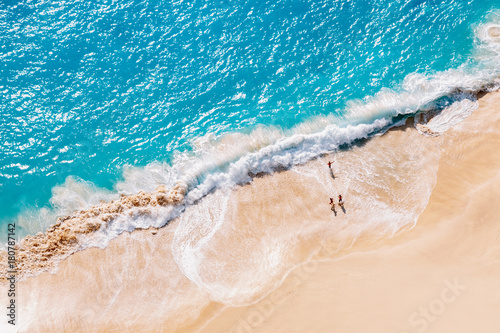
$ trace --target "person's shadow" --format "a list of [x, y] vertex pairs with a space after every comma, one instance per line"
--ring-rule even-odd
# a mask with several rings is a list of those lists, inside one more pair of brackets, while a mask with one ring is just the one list
[[346, 210], [344, 206], [345, 206], [345, 203], [340, 206], [344, 214], [346, 214]]
[[336, 217], [337, 215], [337, 210], [336, 212], [335, 207], [336, 206], [332, 205], [331, 209], [334, 213]]
[[334, 174], [332, 169], [330, 169], [330, 174], [333, 180], [334, 179], [336, 178]]

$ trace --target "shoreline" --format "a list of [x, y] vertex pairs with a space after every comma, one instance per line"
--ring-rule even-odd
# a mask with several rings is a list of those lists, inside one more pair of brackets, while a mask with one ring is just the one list
[[[460, 124], [444, 133], [443, 154], [440, 161], [438, 179], [427, 206], [413, 229], [400, 232], [394, 238], [386, 239], [381, 246], [354, 252], [337, 259], [320, 261], [308, 268], [304, 265], [292, 271], [282, 286], [260, 301], [248, 307], [226, 308], [217, 316], [201, 319], [197, 332], [225, 331], [230, 332], [272, 332], [279, 330], [290, 332], [314, 331], [318, 332], [343, 331], [356, 332], [441, 332], [445, 331], [462, 332], [494, 332], [500, 324], [497, 314], [500, 309], [500, 289], [497, 282], [500, 276], [500, 246], [497, 242], [500, 232], [500, 227], [496, 225], [500, 218], [499, 200], [500, 190], [500, 157], [496, 150], [500, 141], [500, 91], [480, 96], [480, 108]], [[453, 146], [460, 135], [472, 141], [462, 146]]]
[[[494, 153], [495, 144], [483, 141], [489, 138], [488, 134], [468, 133], [469, 128], [490, 126], [489, 131], [495, 135], [500, 127], [491, 127], [483, 113], [489, 100], [500, 101], [500, 93], [494, 91], [480, 98], [480, 108], [458, 125], [436, 138], [426, 138], [410, 127], [399, 128], [368, 140], [358, 149], [363, 153], [368, 150], [395, 149], [394, 141], [402, 143], [413, 140], [422, 140], [417, 155], [431, 156], [420, 164], [433, 163], [439, 166], [435, 188], [431, 174], [421, 185], [418, 177], [411, 183], [433, 191], [428, 202], [412, 201], [416, 205], [424, 205], [414, 229], [410, 218], [393, 231], [385, 229], [383, 224], [370, 225], [353, 233], [345, 228], [352, 216], [366, 219], [368, 215], [357, 215], [347, 194], [348, 214], [336, 216], [335, 224], [325, 241], [353, 243], [323, 253], [317, 251], [316, 237], [307, 237], [308, 233], [321, 232], [328, 221], [324, 221], [323, 191], [311, 193], [311, 197], [283, 206], [281, 198], [293, 193], [299, 198], [312, 185], [328, 182], [328, 178], [314, 179], [318, 176], [310, 171], [322, 168], [327, 157], [317, 159], [297, 168], [254, 179], [252, 184], [239, 187], [232, 193], [233, 197], [224, 203], [216, 196], [211, 196], [186, 213], [186, 220], [218, 213], [213, 210], [219, 206], [227, 207], [238, 224], [231, 226], [242, 230], [260, 215], [268, 217], [266, 225], [253, 226], [265, 236], [269, 224], [279, 229], [283, 220], [293, 220], [295, 214], [306, 211], [308, 220], [319, 222], [306, 227], [300, 245], [293, 253], [290, 262], [302, 262], [309, 257], [320, 261], [311, 273], [301, 274], [299, 286], [294, 284], [295, 273], [305, 265], [297, 267], [288, 273], [281, 285], [250, 306], [228, 307], [213, 301], [213, 295], [201, 290], [170, 263], [175, 263], [171, 250], [175, 230], [182, 222], [182, 218], [177, 218], [153, 235], [149, 230], [137, 230], [131, 233], [125, 233], [112, 240], [106, 249], [89, 248], [73, 254], [61, 262], [56, 274], [44, 273], [20, 282], [21, 304], [29, 310], [28, 304], [49, 304], [53, 300], [61, 300], [59, 307], [35, 313], [25, 310], [25, 330], [33, 329], [36, 321], [36, 330], [45, 331], [55, 328], [87, 330], [122, 328], [130, 331], [140, 327], [139, 317], [155, 324], [157, 328], [190, 331], [200, 328], [203, 333], [217, 329], [233, 329], [248, 312], [273, 299], [280, 300], [269, 317], [256, 327], [248, 326], [254, 331], [265, 332], [294, 326], [307, 315], [312, 316], [316, 303], [331, 307], [337, 301], [323, 296], [318, 286], [335, 289], [331, 284], [332, 275], [362, 299], [355, 283], [345, 277], [356, 271], [358, 283], [367, 283], [366, 274], [373, 274], [373, 257], [390, 265], [392, 260], [400, 263], [402, 259], [393, 252], [400, 250], [417, 249], [423, 253], [431, 238], [445, 237], [450, 226], [443, 222], [451, 219], [458, 208], [467, 206], [469, 200], [457, 200], [456, 192], [473, 191], [478, 184], [486, 184], [494, 172], [499, 170], [500, 162]], [[141, 293], [153, 298], [155, 307], [160, 304], [165, 307], [150, 314], [144, 306], [130, 318], [127, 314]], [[466, 160], [469, 170], [476, 168], [479, 160], [489, 152], [490, 166], [480, 165], [482, 171], [469, 180], [470, 172], [456, 166]], [[474, 142], [455, 147], [452, 142], [457, 134], [470, 136]], [[325, 324], [334, 325], [322, 316], [318, 321], [317, 331], [326, 331]], [[164, 314], [169, 311], [185, 314], [176, 321]], [[88, 286], [86, 292], [78, 289], [89, 279], [94, 279], [95, 284]], [[404, 216], [409, 208], [405, 206], [395, 213], [395, 218]], [[347, 191], [352, 183], [338, 185], [337, 191]], [[395, 291], [386, 285], [384, 290], [395, 298]], [[372, 231], [380, 232], [384, 237], [370, 237]], [[455, 184], [462, 184], [465, 178], [469, 187], [461, 188]], [[251, 294], [243, 303], [257, 301]], [[180, 299], [176, 293], [176, 288], [184, 288]], [[286, 190], [280, 190], [280, 184], [291, 184]], [[432, 265], [418, 257], [428, 270]], [[70, 301], [68, 289], [75, 293], [74, 299]], [[289, 226], [301, 227], [302, 219]], [[168, 298], [179, 301], [174, 308]], [[284, 300], [275, 296], [290, 293]], [[490, 150], [476, 150], [486, 144]], [[353, 331], [354, 326], [346, 326], [342, 329]], [[167, 258], [169, 264], [158, 271]], [[409, 151], [408, 155], [411, 159], [416, 152]], [[262, 188], [271, 189], [266, 196]], [[442, 256], [441, 260], [458, 258]], [[103, 318], [102, 310], [111, 317]], [[60, 285], [65, 286], [64, 290], [56, 290]], [[481, 199], [490, 203], [493, 198]], [[394, 272], [406, 277], [403, 271]], [[441, 155], [426, 154], [437, 151]], [[471, 159], [469, 154], [480, 154]], [[278, 212], [272, 207], [283, 207]], [[145, 277], [138, 278], [139, 270]], [[352, 300], [351, 306], [360, 306]], [[410, 175], [412, 170], [402, 169]], [[229, 278], [228, 283], [238, 283]], [[443, 250], [436, 243], [431, 244]], [[413, 273], [423, 275], [414, 269]], [[354, 169], [356, 160], [351, 164]], [[418, 175], [427, 177], [427, 173]]]

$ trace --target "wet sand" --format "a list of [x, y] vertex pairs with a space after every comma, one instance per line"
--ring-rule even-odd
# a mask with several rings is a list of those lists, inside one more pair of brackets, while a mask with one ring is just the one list
[[[500, 93], [489, 93], [480, 100], [480, 108], [462, 123], [438, 137], [425, 137], [409, 126], [391, 131], [347, 151], [324, 157], [293, 169], [254, 179], [253, 183], [225, 193], [213, 193], [191, 207], [179, 218], [160, 230], [140, 230], [123, 234], [111, 241], [106, 249], [91, 248], [75, 253], [63, 261], [55, 274], [45, 273], [19, 282], [19, 330], [33, 332], [61, 331], [244, 332], [444, 332], [493, 332], [500, 324], [497, 314], [500, 309], [500, 208], [498, 196], [500, 192]], [[202, 258], [191, 277], [191, 262], [172, 250], [172, 244], [185, 244], [193, 258]], [[340, 193], [344, 196], [346, 212], [329, 210], [328, 199]], [[186, 225], [186, 221], [195, 221], [199, 227], [174, 235], [177, 229]], [[325, 170], [327, 160], [334, 160], [334, 178]], [[201, 243], [212, 230], [206, 225], [217, 227], [217, 233]], [[370, 178], [363, 177], [367, 167], [373, 167]], [[7, 291], [3, 285], [0, 289], [3, 298]], [[309, 260], [309, 262], [289, 271], [296, 265]], [[416, 225], [413, 220], [422, 212]]]

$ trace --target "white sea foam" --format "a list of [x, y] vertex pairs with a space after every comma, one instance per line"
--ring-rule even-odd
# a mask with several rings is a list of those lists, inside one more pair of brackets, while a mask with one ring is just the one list
[[435, 116], [428, 121], [425, 121], [424, 124], [416, 124], [416, 127], [419, 132], [425, 135], [435, 136], [441, 134], [452, 127], [458, 124], [473, 113], [473, 111], [477, 109], [479, 105], [477, 101], [473, 98], [469, 99], [465, 98], [455, 102], [451, 106], [446, 107]]
[[500, 58], [500, 12], [494, 12], [489, 16], [490, 22], [478, 26], [475, 30], [475, 35], [477, 40], [474, 57], [484, 64], [485, 67], [498, 70], [500, 66], [499, 62]]
[[30, 208], [25, 209], [17, 218], [16, 224], [20, 229], [16, 236], [20, 239], [28, 235], [33, 235], [45, 230], [56, 221], [57, 217], [70, 215], [73, 212], [89, 208], [90, 206], [98, 204], [102, 201], [110, 201], [119, 197], [119, 193], [96, 187], [93, 183], [72, 177], [68, 177], [63, 184], [53, 188], [50, 200], [51, 207], [44, 207], [40, 209]]
[[150, 192], [154, 191], [158, 186], [163, 185], [170, 187], [179, 179], [178, 174], [176, 169], [167, 163], [153, 162], [143, 167], [126, 166], [123, 171], [123, 180], [117, 183], [115, 187], [116, 191], [120, 194], [130, 195], [138, 193], [139, 191]]
[[475, 74], [471, 74], [464, 70], [453, 69], [427, 76], [417, 73], [406, 76], [399, 91], [384, 89], [374, 96], [362, 101], [353, 101], [349, 103], [347, 110], [347, 117], [357, 119], [357, 118], [366, 119], [377, 118], [381, 116], [394, 116], [424, 112], [436, 109], [439, 105], [440, 98], [447, 97], [458, 99], [465, 93], [473, 94], [480, 91], [497, 89], [499, 85], [494, 79], [499, 75], [484, 71]]
[[294, 165], [302, 164], [322, 154], [336, 150], [342, 145], [349, 144], [358, 139], [366, 138], [391, 124], [391, 119], [382, 118], [376, 120], [371, 124], [349, 125], [345, 127], [339, 127], [335, 125], [330, 125], [319, 133], [304, 135], [298, 134], [278, 140], [276, 143], [265, 147], [254, 153], [250, 153], [230, 164], [228, 168], [221, 172], [214, 172], [206, 176], [204, 181], [189, 192], [186, 197], [186, 202], [190, 204], [200, 199], [215, 188], [230, 188], [235, 185], [250, 182], [252, 174], [271, 173], [280, 168], [288, 168]]
[[149, 207], [145, 213], [144, 210], [134, 209], [130, 210], [127, 214], [122, 215], [108, 223], [106, 226], [91, 234], [84, 234], [80, 236], [79, 241], [81, 248], [95, 247], [104, 248], [108, 245], [109, 241], [124, 232], [131, 232], [137, 229], [147, 229], [151, 227], [158, 228], [162, 227], [171, 220], [179, 215], [184, 210], [185, 206], [170, 206], [166, 207]]

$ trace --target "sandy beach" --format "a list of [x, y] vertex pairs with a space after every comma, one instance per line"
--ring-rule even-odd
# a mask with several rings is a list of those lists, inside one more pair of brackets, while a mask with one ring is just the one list
[[[105, 249], [91, 248], [75, 253], [60, 263], [55, 274], [46, 272], [19, 282], [19, 332], [81, 331], [206, 332], [497, 332], [500, 325], [500, 223], [500, 92], [487, 93], [479, 99], [479, 108], [461, 123], [438, 136], [423, 136], [412, 125], [398, 128], [339, 152], [291, 169], [255, 178], [252, 183], [233, 190], [213, 192], [162, 229], [140, 230], [123, 234], [111, 241]], [[338, 194], [344, 195], [345, 207], [331, 211], [327, 201]], [[186, 220], [197, 221], [184, 231]], [[325, 165], [333, 159], [333, 174]], [[5, 296], [7, 287], [3, 285], [0, 291]]]

